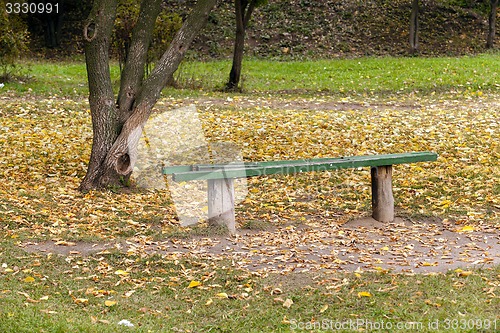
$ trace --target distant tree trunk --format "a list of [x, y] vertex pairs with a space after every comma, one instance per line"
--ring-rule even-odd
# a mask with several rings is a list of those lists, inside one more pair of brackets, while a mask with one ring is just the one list
[[496, 19], [498, 3], [498, 0], [490, 0], [490, 5], [491, 5], [489, 17], [489, 28], [486, 47], [489, 48], [493, 48], [494, 46], [494, 42], [496, 31]]
[[[37, 15], [38, 19], [42, 22], [44, 30], [45, 38], [45, 46], [49, 48], [55, 48], [60, 46], [61, 42], [62, 27], [63, 25], [64, 10], [63, 1], [58, 1], [58, 12], [56, 13], [54, 12], [49, 14], [43, 13]], [[37, 2], [37, 4], [44, 4], [44, 2]]]
[[147, 52], [156, 20], [163, 0], [142, 0], [139, 18], [133, 32], [128, 56], [121, 75], [120, 88], [116, 102], [113, 92], [109, 66], [109, 46], [116, 12], [117, 0], [95, 0], [93, 7], [84, 27], [85, 51], [90, 95], [89, 99], [93, 128], [93, 144], [87, 172], [80, 186], [81, 191], [112, 186], [122, 186], [128, 179], [133, 169], [137, 156], [136, 148], [144, 126], [166, 83], [178, 67], [192, 41], [204, 25], [217, 0], [198, 0], [196, 4], [169, 46], [148, 77], [144, 79], [144, 70], [147, 60]]
[[226, 90], [233, 90], [237, 89], [240, 81], [243, 56], [244, 52], [244, 47], [245, 35], [247, 26], [257, 2], [256, 0], [234, 0], [235, 5], [236, 23], [236, 29], [234, 49], [233, 57], [233, 61], [228, 83], [226, 85]]
[[417, 53], [419, 49], [418, 33], [419, 27], [418, 21], [419, 7], [419, 1], [417, 0], [412, 0], [412, 7], [410, 19], [410, 34], [409, 38], [410, 46], [410, 53], [413, 54]]

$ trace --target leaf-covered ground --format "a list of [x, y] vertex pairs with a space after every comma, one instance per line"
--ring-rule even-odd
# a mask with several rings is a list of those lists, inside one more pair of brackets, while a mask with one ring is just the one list
[[[237, 96], [229, 99], [163, 100], [158, 110], [196, 103], [208, 142], [234, 142], [241, 148], [244, 159], [249, 161], [344, 156], [430, 150], [440, 154], [437, 162], [395, 166], [394, 181], [396, 204], [399, 214], [413, 216], [435, 216], [455, 224], [498, 226], [500, 211], [500, 174], [499, 105], [493, 98], [481, 97], [454, 100], [370, 101], [359, 103], [347, 100], [244, 97]], [[84, 173], [90, 150], [91, 128], [87, 102], [49, 98], [41, 100], [4, 100], [1, 110], [0, 143], [2, 149], [0, 193], [2, 197], [0, 216], [7, 230], [26, 231], [35, 237], [56, 237], [60, 235], [107, 238], [123, 235], [146, 234], [175, 226], [177, 220], [167, 190], [143, 190], [122, 194], [95, 192], [81, 195], [76, 189]], [[344, 170], [334, 172], [249, 179], [249, 193], [237, 210], [238, 221], [243, 225], [249, 221], [299, 222], [311, 219], [326, 223], [341, 224], [354, 217], [368, 214], [370, 206], [369, 170]]]

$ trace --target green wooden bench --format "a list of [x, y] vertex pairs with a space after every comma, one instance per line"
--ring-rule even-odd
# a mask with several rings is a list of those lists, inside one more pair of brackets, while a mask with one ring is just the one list
[[234, 179], [279, 174], [291, 174], [352, 168], [371, 167], [372, 209], [372, 215], [374, 219], [383, 222], [392, 222], [394, 218], [394, 202], [392, 190], [392, 165], [437, 160], [437, 154], [432, 152], [412, 152], [396, 154], [360, 156], [333, 158], [323, 158], [303, 160], [291, 160], [256, 162], [246, 162], [226, 164], [203, 164], [184, 166], [169, 166], [162, 169], [163, 175], [172, 175], [173, 181], [180, 182], [198, 180], [208, 180], [208, 212], [209, 222], [214, 224], [225, 225], [231, 232], [235, 232], [235, 224]]

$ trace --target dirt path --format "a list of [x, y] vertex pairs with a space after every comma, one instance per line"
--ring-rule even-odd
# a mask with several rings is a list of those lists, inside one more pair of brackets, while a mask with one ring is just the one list
[[369, 217], [350, 221], [342, 226], [334, 225], [309, 224], [297, 227], [290, 225], [263, 231], [240, 230], [237, 235], [228, 237], [177, 239], [153, 242], [137, 237], [125, 241], [93, 244], [87, 243], [56, 242], [26, 243], [21, 246], [27, 251], [34, 252], [56, 253], [67, 256], [86, 256], [113, 249], [118, 249], [123, 252], [148, 255], [159, 254], [175, 259], [183, 257], [217, 260], [223, 258], [231, 260], [235, 267], [262, 273], [275, 272], [279, 273], [317, 271], [386, 271], [402, 273], [422, 273], [443, 272], [459, 268], [465, 269], [487, 267], [500, 264], [500, 235], [497, 229], [485, 227], [464, 228], [464, 226], [448, 225], [442, 221], [434, 219], [419, 222], [399, 218], [392, 224], [382, 224]]

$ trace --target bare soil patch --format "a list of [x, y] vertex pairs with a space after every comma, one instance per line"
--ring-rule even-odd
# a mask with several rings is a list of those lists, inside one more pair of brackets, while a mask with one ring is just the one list
[[147, 241], [146, 238], [134, 237], [125, 241], [118, 241], [98, 243], [52, 241], [36, 243], [32, 242], [21, 244], [25, 251], [32, 252], [54, 253], [66, 256], [89, 256], [112, 250], [143, 255], [159, 254], [173, 259], [182, 257], [200, 259], [230, 259], [235, 267], [255, 272], [266, 273], [274, 272], [284, 274], [292, 272], [346, 271], [383, 271], [399, 273], [442, 273], [455, 269], [482, 268], [500, 264], [500, 236], [498, 230], [484, 226], [478, 226], [469, 231], [464, 231], [463, 226], [451, 225], [436, 218], [417, 221], [406, 218], [397, 218], [393, 223], [385, 224], [376, 221], [369, 216], [352, 220], [343, 225], [322, 225], [320, 220], [299, 226], [289, 225], [276, 227], [266, 230], [239, 230], [236, 236], [195, 237], [184, 239], [171, 239], [159, 241]]
[[[348, 101], [344, 102], [332, 99], [328, 96], [317, 95], [313, 98], [286, 98], [286, 96], [293, 96], [291, 91], [285, 91], [274, 93], [279, 96], [284, 96], [284, 98], [275, 98], [271, 99], [254, 97], [217, 98], [189, 99], [183, 102], [191, 103], [208, 108], [212, 106], [221, 107], [234, 107], [242, 109], [250, 108], [258, 106], [263, 108], [267, 108], [273, 110], [294, 110], [298, 111], [309, 110], [317, 110], [315, 111], [330, 110], [342, 111], [353, 110], [378, 109], [386, 110], [390, 109], [407, 110], [417, 109], [422, 106], [417, 103], [409, 101], [386, 103], [380, 103], [366, 100], [366, 102]], [[297, 94], [297, 91], [293, 91], [293, 94]]]

